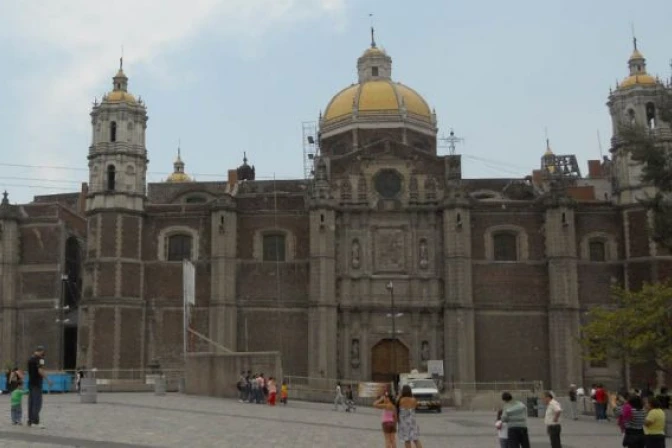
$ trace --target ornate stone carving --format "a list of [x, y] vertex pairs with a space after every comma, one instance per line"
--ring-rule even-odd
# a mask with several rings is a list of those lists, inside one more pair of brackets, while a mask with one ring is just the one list
[[360, 365], [360, 344], [359, 339], [352, 339], [351, 346], [350, 354], [351, 362], [351, 367], [357, 369]]
[[429, 261], [428, 246], [427, 240], [423, 238], [419, 243], [419, 267], [422, 269], [427, 269], [429, 265]]
[[341, 200], [344, 201], [351, 201], [352, 199], [352, 186], [349, 179], [344, 179], [341, 183]]
[[432, 201], [436, 200], [437, 194], [436, 189], [437, 191], [436, 182], [433, 177], [428, 177], [424, 183], [425, 197], [427, 201]]
[[362, 175], [359, 176], [357, 188], [358, 200], [360, 202], [367, 202], [368, 200], [368, 195], [366, 178]]
[[353, 269], [359, 269], [361, 260], [361, 246], [358, 239], [353, 239], [351, 247], [351, 265]]
[[417, 202], [419, 198], [418, 185], [417, 177], [416, 176], [412, 176], [409, 183], [409, 198], [411, 202]]
[[382, 229], [377, 229], [375, 235], [375, 266], [377, 271], [382, 272], [401, 272], [405, 271], [405, 265], [404, 236], [405, 232], [401, 229], [394, 229], [384, 228]]

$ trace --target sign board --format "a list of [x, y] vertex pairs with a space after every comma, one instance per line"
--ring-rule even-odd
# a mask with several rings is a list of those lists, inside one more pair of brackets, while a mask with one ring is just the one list
[[432, 375], [432, 376], [436, 375], [440, 377], [444, 377], [444, 361], [442, 360], [428, 360], [427, 365], [428, 373]]
[[358, 384], [358, 396], [364, 398], [377, 398], [383, 395], [387, 386], [388, 388], [388, 383], [364, 382]]

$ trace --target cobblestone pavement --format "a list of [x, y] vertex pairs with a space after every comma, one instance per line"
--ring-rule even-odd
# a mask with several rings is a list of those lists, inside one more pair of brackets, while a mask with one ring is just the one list
[[[80, 404], [77, 395], [46, 395], [42, 417], [45, 429], [12, 426], [9, 420], [9, 396], [1, 396], [0, 400], [6, 408], [6, 419], [0, 422], [0, 447], [22, 448], [71, 447], [121, 448], [138, 447], [221, 447], [244, 448], [248, 447], [307, 448], [383, 447], [378, 411], [368, 408], [359, 408], [356, 413], [335, 412], [330, 404], [292, 402], [286, 407], [273, 407], [238, 403], [238, 401], [170, 394], [161, 397], [143, 393], [130, 394], [99, 394], [97, 404]], [[419, 421], [424, 448], [491, 448], [498, 446], [494, 430], [493, 413], [473, 412], [460, 412], [447, 409], [441, 414], [419, 414]], [[563, 448], [609, 448], [621, 445], [614, 423], [597, 423], [585, 417], [585, 420], [565, 422], [563, 428]], [[544, 432], [543, 419], [530, 419], [532, 446], [537, 448], [550, 446]]]

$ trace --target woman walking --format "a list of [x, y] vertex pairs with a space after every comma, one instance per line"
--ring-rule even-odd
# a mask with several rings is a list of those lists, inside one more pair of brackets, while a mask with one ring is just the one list
[[398, 438], [405, 443], [405, 448], [411, 448], [413, 443], [416, 448], [422, 448], [422, 445], [419, 440], [419, 428], [416, 421], [415, 410], [418, 404], [416, 399], [412, 396], [412, 391], [409, 385], [403, 385], [401, 392], [401, 396], [398, 402], [399, 415], [398, 418], [399, 425], [398, 430]]
[[644, 429], [646, 444], [646, 448], [665, 448], [666, 443], [665, 438], [665, 415], [660, 403], [656, 398], [650, 398], [648, 402], [648, 412], [645, 419], [644, 425]]
[[646, 413], [643, 408], [643, 403], [641, 397], [633, 394], [628, 400], [619, 410], [617, 407], [618, 422], [624, 435], [622, 446], [628, 448], [644, 448], [645, 444], [643, 427], [646, 416]]
[[375, 408], [383, 410], [382, 417], [382, 428], [385, 444], [385, 448], [396, 448], [396, 431], [397, 411], [396, 407], [390, 398], [389, 393], [385, 392], [386, 393], [373, 403]]

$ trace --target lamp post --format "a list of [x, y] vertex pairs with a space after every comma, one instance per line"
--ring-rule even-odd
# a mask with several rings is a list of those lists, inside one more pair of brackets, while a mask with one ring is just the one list
[[397, 337], [396, 324], [396, 317], [398, 317], [396, 313], [395, 307], [394, 294], [394, 286], [392, 281], [389, 281], [386, 286], [386, 288], [390, 293], [390, 314], [387, 316], [391, 318], [392, 348], [392, 354], [391, 359], [392, 367], [391, 371], [393, 376], [393, 389], [396, 394], [397, 386], [397, 378], [396, 341]]

